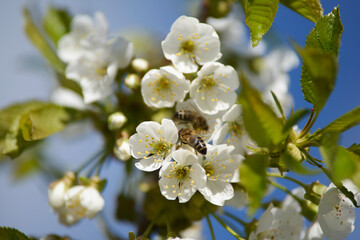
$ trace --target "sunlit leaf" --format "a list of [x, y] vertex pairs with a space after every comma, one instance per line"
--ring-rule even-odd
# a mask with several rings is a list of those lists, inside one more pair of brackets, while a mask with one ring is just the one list
[[49, 103], [37, 101], [31, 101], [12, 105], [0, 111], [0, 143], [2, 153], [7, 155], [15, 159], [22, 151], [36, 143], [39, 140], [47, 137], [62, 130], [70, 121], [82, 117], [76, 114], [75, 110], [61, 107], [52, 103]]
[[321, 133], [328, 132], [336, 132], [340, 133], [345, 131], [359, 124], [360, 122], [360, 107], [356, 107], [356, 108], [343, 115], [334, 121], [332, 122], [321, 130]]
[[326, 103], [328, 98], [333, 90], [335, 84], [337, 72], [337, 60], [333, 54], [329, 53], [325, 53], [315, 49], [302, 49], [298, 48], [298, 52], [299, 52], [303, 59], [303, 70], [301, 76], [301, 82], [304, 95], [310, 103], [311, 102], [314, 106], [316, 111], [320, 111]]
[[23, 137], [26, 141], [30, 141], [39, 140], [47, 137], [62, 130], [70, 120], [69, 112], [63, 107], [55, 105], [48, 105], [41, 108], [34, 110], [30, 111], [22, 116], [20, 121]]
[[321, 143], [320, 148], [321, 153], [327, 164], [332, 176], [334, 180], [340, 182], [340, 181], [348, 178], [352, 180], [356, 185], [360, 187], [360, 156], [356, 154], [349, 150], [337, 145], [339, 136], [335, 131], [330, 133], [325, 133], [322, 137], [320, 143]]
[[53, 48], [50, 44], [45, 38], [42, 34], [41, 32], [34, 22], [28, 9], [26, 7], [23, 12], [24, 20], [24, 30], [27, 36], [31, 41], [38, 49], [51, 66], [53, 67], [55, 71], [61, 74], [64, 74], [65, 66], [65, 65], [58, 57]]
[[70, 31], [71, 17], [69, 13], [64, 9], [56, 8], [52, 6], [48, 7], [47, 11], [43, 19], [43, 25], [44, 29], [47, 34], [53, 41], [56, 44], [61, 37]]
[[280, 119], [276, 115], [273, 111], [271, 107], [264, 103], [262, 100], [259, 92], [251, 86], [243, 75], [241, 78], [242, 85], [242, 89], [240, 95], [240, 102], [242, 105], [243, 113], [243, 117], [246, 130], [254, 141], [260, 146], [270, 148], [275, 147], [281, 142], [283, 138], [282, 133], [282, 124]]
[[316, 22], [319, 18], [323, 16], [323, 10], [321, 5], [320, 0], [280, 0], [280, 3], [291, 9], [297, 13], [310, 20], [311, 21]]
[[240, 184], [244, 187], [248, 194], [249, 198], [250, 209], [249, 210], [250, 214], [253, 214], [256, 210], [261, 204], [262, 197], [265, 193], [267, 187], [266, 182], [266, 172], [267, 162], [266, 164], [267, 155], [255, 154], [253, 155], [247, 155], [240, 168]]
[[[329, 57], [320, 53], [325, 53], [334, 56], [334, 59], [338, 55], [343, 27], [340, 18], [339, 9], [336, 7], [331, 13], [321, 18], [316, 22], [315, 26], [308, 35], [306, 41], [305, 49], [314, 49], [303, 55], [307, 55], [307, 64], [305, 64], [305, 58], [301, 76], [301, 85], [305, 100], [311, 103], [315, 106], [319, 112], [324, 105], [324, 96], [320, 96], [320, 100], [318, 94], [319, 88], [317, 88], [313, 74], [317, 73], [321, 75], [326, 75], [330, 76], [330, 74], [320, 74], [322, 71], [336, 73], [336, 67], [334, 67], [336, 60], [325, 60]], [[325, 62], [317, 63], [317, 59]], [[336, 82], [334, 79], [332, 85]], [[314, 56], [313, 60], [309, 59]], [[315, 66], [311, 65], [315, 62]]]
[[270, 28], [275, 18], [278, 6], [279, 0], [246, 0], [245, 5], [245, 19], [246, 23], [249, 27], [250, 30], [251, 40], [253, 44], [253, 47], [257, 46], [264, 35]]

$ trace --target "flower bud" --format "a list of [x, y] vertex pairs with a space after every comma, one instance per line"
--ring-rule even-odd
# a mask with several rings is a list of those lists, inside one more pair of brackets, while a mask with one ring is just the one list
[[51, 183], [48, 192], [48, 201], [50, 206], [55, 210], [57, 210], [63, 207], [65, 203], [64, 196], [67, 190], [75, 183], [76, 177], [75, 173], [71, 172], [67, 172], [64, 176], [64, 177], [58, 180]]
[[125, 115], [123, 113], [119, 112], [116, 112], [112, 114], [108, 117], [108, 126], [109, 130], [118, 130], [126, 123], [127, 119]]
[[304, 195], [305, 199], [306, 199], [318, 205], [323, 194], [326, 192], [327, 188], [326, 186], [318, 182], [314, 182], [310, 184], [306, 190], [305, 197]]
[[138, 74], [132, 73], [126, 76], [124, 80], [124, 84], [129, 88], [133, 90], [134, 90], [140, 87], [140, 76], [139, 78]]
[[127, 138], [121, 138], [116, 141], [116, 145], [114, 148], [114, 153], [117, 158], [123, 161], [125, 161], [129, 160], [131, 156], [130, 147], [129, 143]]
[[137, 72], [140, 73], [146, 72], [149, 68], [149, 64], [147, 60], [142, 58], [135, 58], [131, 63], [132, 68]]

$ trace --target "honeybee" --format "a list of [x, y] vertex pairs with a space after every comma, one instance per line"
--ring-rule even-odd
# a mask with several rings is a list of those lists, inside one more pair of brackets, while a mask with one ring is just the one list
[[195, 111], [187, 110], [180, 110], [180, 111], [174, 113], [174, 119], [185, 123], [189, 123], [192, 124], [193, 129], [200, 132], [207, 132], [209, 129], [209, 127], [205, 118]]
[[185, 144], [187, 144], [193, 148], [198, 152], [203, 155], [206, 155], [207, 151], [206, 143], [205, 142], [201, 137], [197, 135], [197, 131], [192, 129], [185, 128], [181, 128], [178, 133], [180, 141]]

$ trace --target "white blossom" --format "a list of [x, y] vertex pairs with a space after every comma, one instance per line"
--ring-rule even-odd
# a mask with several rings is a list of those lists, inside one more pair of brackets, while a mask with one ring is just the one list
[[86, 15], [76, 15], [73, 19], [71, 25], [71, 31], [60, 39], [58, 43], [58, 47], [57, 52], [60, 59], [67, 63], [77, 61], [81, 56], [94, 49], [102, 46], [106, 42], [108, 29], [107, 22], [103, 13], [101, 12], [96, 12], [94, 16], [94, 21], [90, 16]]
[[238, 75], [234, 68], [230, 66], [224, 66], [223, 64], [215, 62], [211, 62], [204, 65], [198, 73], [197, 78], [191, 83], [190, 90], [190, 97], [194, 99], [195, 104], [198, 106], [201, 111], [207, 114], [215, 114], [222, 110], [226, 110], [234, 104], [236, 100], [236, 94], [235, 90], [239, 88], [239, 82]]
[[320, 223], [316, 221], [308, 228], [305, 234], [305, 236], [303, 240], [324, 240], [324, 235], [322, 230], [319, 224]]
[[213, 135], [213, 144], [222, 144], [224, 143], [230, 146], [236, 147], [233, 153], [244, 154], [247, 149], [246, 147], [249, 143], [249, 137], [245, 130], [245, 127], [242, 119], [241, 108], [240, 104], [235, 104], [223, 115], [222, 119], [223, 125], [216, 130]]
[[196, 155], [190, 151], [180, 148], [172, 153], [172, 157], [174, 161], [165, 162], [160, 171], [160, 176], [159, 185], [161, 193], [168, 199], [171, 200], [178, 198], [180, 203], [188, 202], [198, 188], [202, 188], [206, 183], [206, 176], [204, 170], [199, 163]]
[[59, 211], [59, 221], [66, 225], [70, 225], [74, 224], [83, 218], [93, 218], [99, 212], [104, 208], [105, 202], [98, 190], [95, 187], [78, 185], [69, 189], [66, 193], [64, 197], [65, 201], [65, 207]]
[[196, 221], [198, 222], [193, 222], [190, 227], [189, 227], [182, 231], [180, 233], [181, 236], [186, 238], [191, 239], [201, 240], [202, 238], [202, 232], [203, 226], [201, 221]]
[[240, 166], [240, 162], [243, 158], [240, 154], [231, 154], [233, 147], [230, 147], [224, 144], [222, 145], [211, 145], [207, 144], [207, 153], [204, 160], [200, 159], [201, 164], [205, 171], [207, 178], [206, 184], [203, 188], [199, 188], [199, 192], [210, 202], [216, 205], [223, 206], [225, 201], [231, 199], [234, 195], [234, 190], [230, 182], [239, 182], [238, 170]]
[[178, 131], [173, 121], [164, 118], [161, 123], [161, 126], [158, 122], [148, 121], [142, 122], [136, 129], [137, 133], [136, 133], [129, 138], [129, 142], [131, 150], [131, 155], [135, 158], [142, 159], [134, 165], [139, 169], [145, 171], [154, 171], [160, 168], [163, 164], [171, 159], [171, 151], [173, 150], [178, 139]]
[[[319, 204], [318, 217], [318, 221], [325, 236], [330, 240], [335, 240], [346, 239], [348, 235], [354, 230], [355, 215], [355, 211], [353, 203], [332, 184], [330, 184], [327, 190], [322, 197]], [[352, 182], [348, 181], [344, 181], [343, 183], [346, 188], [354, 193], [355, 199], [359, 202], [360, 199], [358, 189]]]
[[114, 153], [117, 158], [123, 161], [126, 161], [130, 159], [131, 158], [131, 154], [130, 147], [128, 139], [124, 138], [121, 138], [116, 141], [116, 145], [114, 148]]
[[166, 66], [159, 69], [153, 69], [146, 73], [141, 82], [141, 92], [145, 103], [149, 106], [160, 108], [165, 107], [170, 107], [174, 106], [175, 102], [180, 102], [184, 99], [186, 95], [189, 90], [190, 85], [190, 81], [185, 79], [184, 75], [171, 66]]
[[70, 62], [66, 69], [65, 73], [67, 78], [77, 81], [82, 88], [85, 103], [91, 103], [105, 98], [113, 92], [112, 87], [116, 75], [119, 68], [124, 68], [129, 64], [133, 54], [133, 45], [121, 37], [118, 37], [109, 41], [101, 48], [95, 49], [89, 54], [83, 55], [76, 61]]
[[162, 47], [165, 57], [170, 60], [178, 70], [184, 73], [191, 73], [197, 71], [198, 67], [198, 64], [203, 65], [209, 62], [216, 61], [221, 57], [220, 48], [220, 41], [218, 36], [213, 27], [207, 24], [201, 23], [194, 17], [181, 16], [172, 24], [170, 32], [162, 42]]
[[293, 99], [289, 92], [290, 76], [289, 78], [288, 72], [292, 69], [299, 65], [299, 60], [295, 53], [291, 50], [286, 48], [279, 48], [269, 52], [271, 53], [262, 58], [259, 57], [252, 60], [252, 68], [256, 68], [258, 70], [254, 71], [247, 67], [243, 68], [246, 75], [250, 80], [251, 84], [254, 86], [262, 93], [264, 101], [272, 106], [278, 113], [277, 108], [270, 91], [273, 91], [279, 100], [285, 112], [287, 112], [292, 108]]
[[85, 110], [87, 107], [82, 97], [78, 94], [71, 90], [67, 88], [61, 87], [57, 87], [52, 93], [50, 98], [52, 102], [53, 102], [59, 105], [73, 108], [81, 110]]
[[256, 232], [252, 232], [248, 240], [254, 240], [258, 239], [265, 240], [270, 240], [274, 239], [279, 240], [300, 240], [302, 235], [303, 227], [303, 220], [301, 216], [295, 209], [291, 208], [282, 209], [274, 207], [271, 203], [269, 206], [260, 218], [258, 223]]

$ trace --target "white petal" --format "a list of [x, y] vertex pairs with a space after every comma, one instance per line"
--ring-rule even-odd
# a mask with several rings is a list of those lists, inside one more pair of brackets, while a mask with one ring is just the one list
[[82, 206], [87, 209], [86, 213], [86, 217], [91, 218], [95, 216], [96, 214], [102, 210], [105, 204], [105, 202], [100, 193], [95, 188], [91, 187], [86, 187], [88, 188], [84, 189], [80, 195], [80, 201]]
[[325, 235], [330, 239], [344, 239], [354, 230], [355, 214], [354, 207], [349, 199], [344, 196], [337, 188], [329, 188], [322, 197], [319, 204], [318, 219], [320, 225]]
[[234, 195], [234, 190], [230, 183], [228, 183], [221, 181], [207, 181], [206, 186], [202, 188], [198, 189], [208, 201], [214, 204], [219, 206], [223, 206], [225, 201], [231, 199]]
[[235, 104], [223, 115], [222, 120], [225, 122], [232, 122], [236, 120], [240, 117], [241, 113], [241, 106], [239, 104]]
[[224, 140], [227, 135], [228, 135], [229, 131], [229, 125], [230, 124], [226, 123], [214, 132], [213, 137], [212, 139], [214, 144], [218, 144], [223, 143]]
[[322, 230], [318, 222], [316, 220], [307, 230], [305, 236], [303, 240], [324, 240], [324, 235]]
[[174, 144], [177, 142], [178, 138], [178, 130], [174, 122], [171, 120], [164, 118], [163, 120], [162, 118], [161, 126], [160, 131], [161, 129], [162, 134], [167, 142], [172, 142], [170, 143]]
[[165, 158], [165, 160], [161, 158], [156, 158], [156, 155], [153, 155], [146, 158], [146, 159], [144, 158], [139, 161], [140, 162], [135, 163], [135, 166], [140, 170], [150, 172], [150, 171], [154, 171], [160, 168], [167, 160]]

